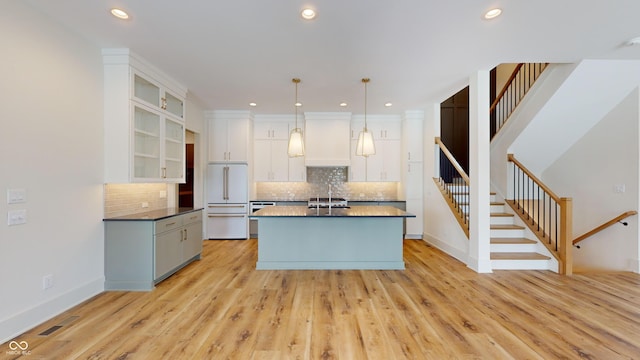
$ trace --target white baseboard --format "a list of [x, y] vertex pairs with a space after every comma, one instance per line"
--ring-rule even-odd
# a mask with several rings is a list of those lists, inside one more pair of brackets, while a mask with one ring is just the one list
[[467, 250], [465, 251], [451, 246], [447, 243], [440, 240], [428, 234], [424, 234], [424, 241], [437, 248], [460, 261], [467, 264], [468, 257]]
[[629, 259], [630, 270], [635, 273], [640, 273], [640, 259]]
[[104, 291], [104, 278], [101, 277], [44, 302], [15, 315], [0, 321], [0, 343], [6, 342], [61, 313], [98, 294]]

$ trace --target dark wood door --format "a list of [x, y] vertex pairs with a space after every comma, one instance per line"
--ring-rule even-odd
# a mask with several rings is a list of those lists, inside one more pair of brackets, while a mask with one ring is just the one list
[[194, 171], [194, 144], [185, 144], [186, 175], [185, 184], [179, 184], [179, 207], [193, 207], [193, 203]]
[[469, 88], [466, 87], [448, 99], [441, 103], [441, 140], [453, 155], [468, 175], [469, 147]]

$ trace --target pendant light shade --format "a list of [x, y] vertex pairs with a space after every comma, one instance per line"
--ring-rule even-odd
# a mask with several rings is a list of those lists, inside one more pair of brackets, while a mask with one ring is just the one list
[[365, 91], [364, 122], [364, 126], [363, 130], [359, 134], [357, 143], [356, 148], [356, 156], [362, 156], [367, 157], [371, 155], [375, 155], [375, 146], [372, 133], [368, 130], [367, 125], [367, 83], [371, 80], [368, 78], [363, 78], [362, 82], [364, 85]]
[[288, 148], [288, 157], [297, 157], [304, 156], [304, 148], [303, 135], [302, 131], [298, 126], [297, 122], [298, 116], [298, 106], [301, 106], [298, 102], [298, 93], [297, 89], [301, 79], [295, 78], [291, 80], [295, 85], [295, 127], [291, 130], [289, 139]]

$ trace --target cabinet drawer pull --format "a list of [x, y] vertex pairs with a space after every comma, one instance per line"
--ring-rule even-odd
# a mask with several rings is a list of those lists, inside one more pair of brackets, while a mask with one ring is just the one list
[[173, 223], [169, 223], [165, 225], [166, 227], [171, 226], [176, 224], [176, 222], [171, 222]]

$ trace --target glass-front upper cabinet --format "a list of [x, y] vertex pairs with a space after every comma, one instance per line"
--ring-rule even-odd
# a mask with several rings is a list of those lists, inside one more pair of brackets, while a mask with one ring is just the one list
[[185, 179], [185, 112], [187, 89], [147, 61], [127, 49], [103, 49], [104, 74], [104, 183], [133, 183], [137, 182], [154, 183], [183, 183]]
[[184, 127], [182, 124], [167, 118], [165, 120], [165, 130], [164, 157], [165, 165], [163, 169], [163, 178], [170, 179], [180, 180], [184, 179], [185, 166], [184, 165], [185, 157], [184, 153], [185, 145], [185, 141], [184, 136], [185, 132]]
[[158, 84], [150, 80], [140, 73], [134, 71], [133, 76], [134, 99], [142, 101], [153, 107], [158, 108], [175, 116], [182, 121], [184, 118], [184, 100], [179, 97], [174, 95], [169, 91]]
[[134, 109], [134, 151], [133, 168], [134, 178], [140, 179], [151, 178], [161, 178], [161, 120], [160, 115], [136, 105]]

